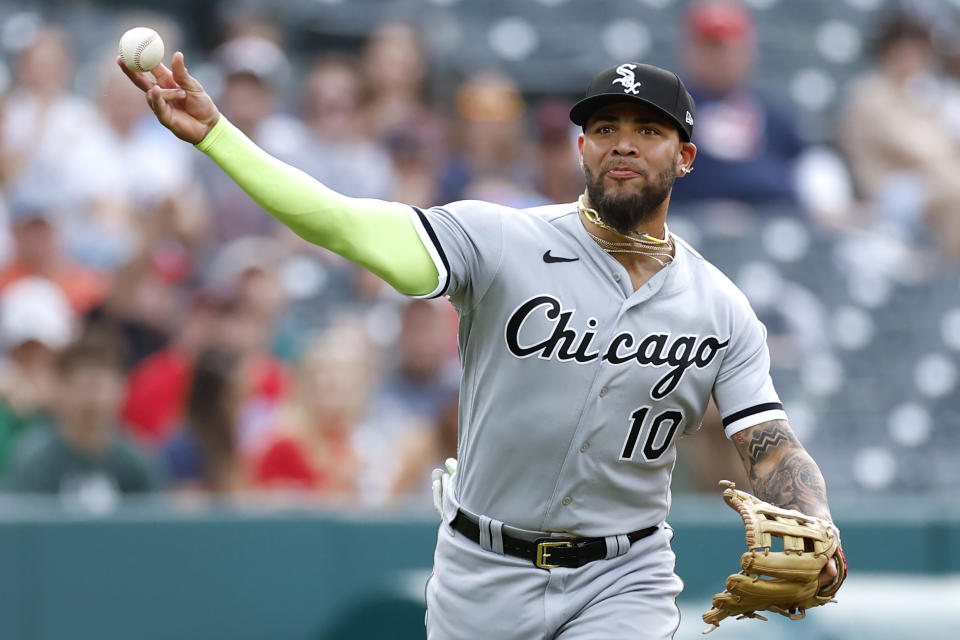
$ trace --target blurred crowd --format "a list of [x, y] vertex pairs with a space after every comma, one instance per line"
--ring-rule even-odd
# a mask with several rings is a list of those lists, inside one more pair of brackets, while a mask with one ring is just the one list
[[[89, 86], [77, 84], [73, 62], [83, 56], [64, 27], [37, 18], [8, 53], [11, 75], [0, 102], [0, 481], [9, 492], [56, 494], [68, 504], [107, 509], [124, 494], [164, 491], [193, 496], [233, 497], [269, 494], [273, 500], [315, 500], [345, 508], [430, 507], [429, 470], [456, 453], [458, 367], [456, 316], [447, 301], [408, 301], [369, 273], [297, 238], [261, 210], [207, 158], [160, 127], [106, 49]], [[572, 95], [531, 99], [510, 77], [494, 69], [467, 74], [444, 96], [431, 90], [431, 60], [416, 25], [391, 21], [368, 34], [361, 50], [340, 50], [317, 41], [313, 60], [292, 60], [280, 31], [267, 17], [252, 14], [224, 23], [221, 45], [187, 58], [228, 118], [263, 148], [346, 195], [399, 201], [425, 207], [462, 199], [481, 199], [519, 207], [575, 200], [584, 188], [568, 114]], [[753, 82], [757, 56], [755, 25], [744, 5], [711, 0], [691, 5], [682, 22], [684, 46], [675, 66], [697, 101], [695, 172], [675, 185], [677, 207], [709, 205], [761, 218], [767, 206], [794, 211], [803, 224], [836, 234], [852, 230], [889, 234], [948, 266], [960, 261], [960, 51], [936, 48], [929, 25], [911, 15], [890, 15], [874, 26], [868, 70], [851, 85], [828, 126], [833, 138], [813, 146], [801, 133], [790, 109]], [[169, 54], [185, 44], [174, 21], [155, 17]]]

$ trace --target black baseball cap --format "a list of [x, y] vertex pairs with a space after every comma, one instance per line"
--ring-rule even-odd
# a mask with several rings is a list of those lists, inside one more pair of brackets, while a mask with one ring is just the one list
[[573, 123], [582, 127], [597, 109], [612, 103], [632, 101], [648, 105], [663, 113], [678, 127], [681, 139], [690, 141], [696, 111], [694, 101], [680, 79], [675, 73], [652, 65], [633, 62], [618, 65], [599, 74], [590, 83], [583, 98], [573, 106], [570, 112], [570, 118]]

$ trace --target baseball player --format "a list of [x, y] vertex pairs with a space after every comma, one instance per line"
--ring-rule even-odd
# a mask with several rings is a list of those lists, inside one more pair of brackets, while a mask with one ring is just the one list
[[[690, 140], [696, 108], [679, 78], [669, 71], [639, 63], [625, 63], [599, 74], [570, 113], [572, 122], [584, 128], [577, 145], [588, 188], [578, 202], [520, 210], [473, 200], [425, 210], [397, 203], [343, 197], [263, 152], [223, 117], [176, 52], [170, 70], [161, 65], [151, 75], [123, 70], [144, 92], [159, 121], [210, 157], [264, 208], [310, 242], [320, 244], [375, 272], [404, 294], [419, 297], [448, 296], [460, 315], [459, 345], [463, 368], [457, 473], [446, 483], [432, 575], [426, 587], [428, 638], [671, 639], [680, 621], [675, 599], [681, 589], [666, 523], [677, 438], [697, 430], [712, 394], [759, 498], [830, 521], [823, 475], [792, 432], [770, 378], [765, 332], [740, 290], [666, 226], [672, 183], [691, 170], [697, 150]], [[832, 559], [819, 576], [828, 587], [838, 572]]]

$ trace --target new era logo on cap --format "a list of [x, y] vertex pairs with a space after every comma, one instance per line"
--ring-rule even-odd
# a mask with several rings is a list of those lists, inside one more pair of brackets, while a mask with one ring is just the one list
[[600, 73], [590, 83], [583, 99], [576, 103], [570, 111], [570, 117], [574, 124], [584, 126], [592, 114], [601, 107], [618, 102], [635, 101], [657, 109], [674, 122], [683, 141], [690, 141], [696, 111], [694, 101], [677, 75], [665, 69], [637, 62], [626, 62]]

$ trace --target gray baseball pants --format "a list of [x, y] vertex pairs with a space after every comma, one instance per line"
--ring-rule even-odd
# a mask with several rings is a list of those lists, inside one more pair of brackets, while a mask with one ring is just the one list
[[632, 544], [623, 555], [595, 561], [578, 568], [540, 569], [527, 560], [485, 549], [451, 529], [446, 516], [440, 526], [434, 560], [434, 569], [426, 588], [427, 609], [426, 620], [428, 640], [469, 640], [482, 639], [511, 640], [671, 640], [679, 624], [680, 616], [675, 600], [682, 588], [682, 581], [674, 572], [675, 556], [670, 546], [673, 530], [665, 524], [652, 534]]

